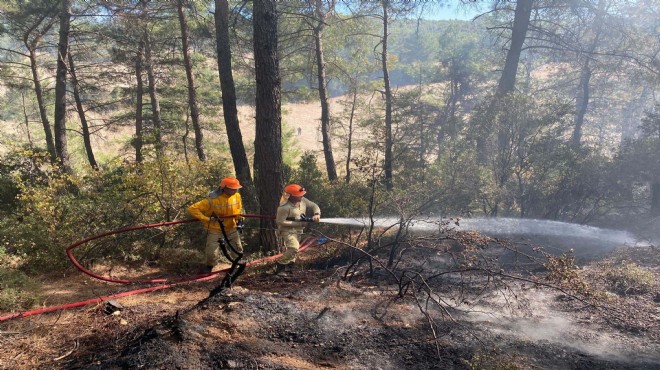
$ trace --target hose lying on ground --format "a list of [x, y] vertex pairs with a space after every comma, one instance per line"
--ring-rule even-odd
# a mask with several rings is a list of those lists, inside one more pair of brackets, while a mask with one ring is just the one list
[[[87, 269], [78, 262], [73, 255], [73, 249], [88, 242], [102, 237], [143, 229], [165, 226], [170, 226], [182, 223], [197, 222], [196, 218], [189, 220], [181, 220], [154, 224], [142, 225], [119, 229], [87, 238], [77, 242], [71, 245], [66, 248], [67, 255], [78, 269], [84, 273], [96, 279], [111, 282], [125, 284], [131, 284], [160, 283], [160, 285], [139, 289], [124, 292], [61, 305], [54, 306], [1, 316], [0, 317], [0, 322], [12, 319], [53, 312], [60, 310], [84, 306], [86, 305], [99, 303], [107, 300], [165, 289], [189, 283], [193, 283], [213, 280], [221, 273], [227, 273], [230, 268], [223, 269], [215, 272], [172, 280], [168, 279], [135, 280], [114, 279], [98, 275]], [[299, 253], [310, 247], [325, 243], [325, 238], [321, 237], [310, 237], [302, 241], [299, 251]], [[246, 263], [246, 267], [265, 262], [274, 260], [284, 255], [280, 253], [272, 256], [266, 257]], [[275, 218], [271, 216], [255, 215], [240, 215], [244, 217], [265, 218]], [[162, 283], [173, 281], [171, 283], [161, 284]]]

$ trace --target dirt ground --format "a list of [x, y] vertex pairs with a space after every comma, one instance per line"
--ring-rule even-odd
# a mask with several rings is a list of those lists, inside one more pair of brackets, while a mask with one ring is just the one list
[[[179, 286], [169, 289], [117, 299], [122, 308], [114, 314], [107, 312], [105, 303], [0, 323], [0, 369], [138, 369], [317, 369], [322, 368], [355, 369], [654, 369], [660, 368], [660, 313], [657, 292], [623, 302], [617, 308], [622, 315], [635, 315], [637, 322], [627, 326], [614, 319], [608, 319], [560, 292], [542, 289], [520, 289], [516, 291], [521, 309], [504, 309], [499, 298], [484, 299], [468, 311], [452, 312], [453, 320], [436, 320], [435, 335], [417, 303], [411, 297], [397, 298], [396, 289], [378, 274], [358, 276], [351, 281], [343, 280], [344, 266], [324, 266], [325, 255], [319, 250], [305, 254], [294, 272], [288, 275], [272, 275], [267, 266], [249, 269], [232, 288], [199, 305], [220, 280]], [[95, 281], [79, 273], [53, 280], [44, 286], [49, 306], [135, 289]], [[131, 271], [134, 275], [154, 273], [146, 271]], [[657, 258], [659, 252], [652, 249], [651, 254]]]

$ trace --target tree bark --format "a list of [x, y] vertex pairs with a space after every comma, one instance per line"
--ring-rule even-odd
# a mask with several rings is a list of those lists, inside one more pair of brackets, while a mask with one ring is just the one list
[[501, 97], [513, 91], [515, 87], [516, 77], [520, 57], [523, 45], [529, 25], [531, 14], [533, 0], [518, 0], [516, 4], [511, 40], [509, 49], [507, 53], [505, 64], [501, 77], [498, 84], [498, 95]]
[[[499, 106], [502, 99], [515, 90], [516, 77], [521, 53], [524, 42], [529, 25], [531, 14], [533, 0], [518, 0], [516, 5], [509, 50], [508, 50], [503, 71], [498, 84], [497, 93], [491, 104], [490, 109], [491, 113], [495, 114], [494, 110], [500, 109]], [[499, 128], [497, 149], [501, 155], [507, 151], [507, 147], [509, 140], [508, 136], [509, 128]], [[483, 150], [486, 146], [482, 143], [478, 143], [484, 139], [479, 137], [477, 140], [478, 151]], [[479, 161], [486, 161], [487, 155], [482, 152], [478, 152]]]
[[136, 91], [135, 120], [135, 136], [134, 143], [136, 159], [136, 163], [140, 163], [144, 160], [142, 151], [143, 143], [143, 97], [144, 93], [143, 80], [143, 65], [142, 61], [143, 57], [143, 51], [144, 45], [142, 41], [138, 45], [135, 61]]
[[[274, 215], [277, 209], [280, 195], [283, 188], [281, 126], [281, 83], [279, 67], [277, 29], [277, 19], [276, 0], [254, 0], [253, 11], [254, 54], [255, 60], [256, 90], [256, 123], [255, 156], [255, 184], [258, 191], [260, 214]], [[275, 249], [277, 245], [277, 239], [274, 230], [275, 226], [273, 220], [262, 219], [262, 228], [260, 233], [261, 245], [271, 250]]]
[[29, 145], [31, 149], [34, 147], [31, 137], [29, 125], [29, 117], [27, 111], [27, 107], [25, 99], [25, 93], [21, 92], [22, 103], [22, 107], [25, 125], [26, 127], [26, 133]]
[[148, 87], [150, 98], [150, 102], [152, 114], [153, 128], [153, 132], [155, 143], [156, 153], [158, 157], [163, 153], [162, 130], [162, 123], [160, 107], [156, 89], [155, 75], [153, 66], [151, 36], [145, 27], [143, 38], [144, 42], [144, 48], [145, 64], [147, 72], [148, 83]]
[[229, 37], [229, 8], [227, 0], [215, 0], [215, 7], [216, 11], [215, 15], [217, 58], [219, 75], [223, 106], [223, 114], [231, 153], [237, 179], [251, 192], [254, 192], [250, 164], [244, 146], [237, 110], [235, 86], [232, 69], [232, 60], [231, 47]]
[[650, 210], [651, 216], [660, 216], [660, 182], [655, 182], [651, 184], [651, 208]]
[[392, 94], [390, 84], [388, 65], [387, 61], [388, 53], [388, 16], [389, 0], [382, 0], [383, 16], [383, 27], [382, 50], [381, 58], [382, 64], [384, 88], [385, 106], [385, 152], [384, 167], [386, 190], [393, 190], [392, 173], [392, 149], [393, 145], [392, 134]]
[[589, 66], [589, 62], [588, 58], [582, 69], [581, 74], [579, 88], [579, 94], [576, 99], [576, 114], [574, 120], [574, 127], [571, 140], [571, 143], [574, 148], [579, 148], [581, 144], [582, 130], [583, 125], [590, 98], [590, 80], [593, 72]]
[[571, 140], [571, 143], [574, 148], [580, 148], [582, 136], [582, 131], [584, 120], [590, 101], [590, 83], [593, 73], [593, 69], [590, 65], [591, 58], [598, 45], [602, 31], [603, 26], [602, 21], [603, 15], [605, 11], [605, 1], [599, 1], [598, 8], [593, 24], [593, 28], [594, 38], [589, 47], [586, 53], [584, 63], [581, 70], [579, 87], [578, 88], [578, 95], [576, 99], [576, 114], [574, 120], [574, 128]]
[[[456, 121], [456, 111], [458, 102], [461, 98], [461, 83], [458, 76], [454, 72], [455, 68], [451, 66], [450, 93], [445, 102], [445, 106], [444, 108], [438, 117], [438, 126], [437, 140], [438, 150], [437, 159], [440, 159], [445, 152], [445, 142], [448, 137], [453, 140], [456, 136], [457, 132]], [[453, 60], [452, 65], [455, 63]]]
[[332, 137], [330, 117], [330, 110], [326, 82], [326, 71], [323, 47], [323, 41], [322, 37], [327, 13], [324, 12], [322, 0], [316, 0], [316, 9], [317, 23], [313, 29], [313, 36], [315, 43], [315, 48], [317, 67], [317, 76], [320, 102], [321, 106], [321, 127], [324, 155], [328, 177], [331, 182], [337, 180], [337, 176], [336, 165], [334, 159], [332, 145]]
[[52, 25], [52, 23], [44, 28], [42, 33], [40, 33], [34, 37], [32, 41], [28, 41], [30, 34], [39, 24], [37, 24], [26, 33], [23, 38], [24, 44], [28, 50], [31, 70], [35, 94], [42, 124], [45, 136], [46, 143], [51, 162], [55, 163], [57, 161], [57, 157], [52, 130], [49, 122], [45, 105], [36, 56], [36, 48], [40, 41], [43, 35]]
[[79, 118], [80, 119], [84, 145], [87, 157], [91, 167], [94, 169], [98, 169], [98, 165], [95, 159], [91, 143], [89, 128], [82, 102], [80, 94], [79, 83], [76, 75], [74, 61], [70, 51], [68, 54], [69, 69], [71, 77], [71, 82], [73, 86], [73, 93]]
[[196, 95], [194, 77], [192, 69], [192, 65], [189, 48], [189, 36], [188, 27], [183, 8], [183, 0], [177, 0], [177, 7], [182, 39], [182, 50], [188, 86], [188, 96], [190, 112], [190, 116], [195, 134], [195, 145], [198, 158], [202, 161], [206, 161], [207, 157], [205, 151], [203, 140], [203, 135], [199, 119], [199, 112]]
[[66, 124], [66, 97], [67, 69], [68, 40], [70, 25], [71, 0], [63, 0], [61, 4], [58, 49], [55, 93], [54, 124], [55, 148], [59, 163], [67, 173], [72, 173], [67, 145]]
[[353, 127], [353, 123], [355, 115], [356, 106], [357, 100], [357, 88], [354, 88], [353, 91], [351, 110], [349, 118], [349, 126], [347, 138], [347, 148], [346, 171], [345, 182], [346, 184], [350, 183], [351, 179], [351, 170], [350, 165], [352, 157], [352, 145]]

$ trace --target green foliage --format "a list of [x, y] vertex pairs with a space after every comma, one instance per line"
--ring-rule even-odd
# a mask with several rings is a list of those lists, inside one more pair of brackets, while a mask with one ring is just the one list
[[430, 188], [428, 194], [432, 196], [424, 211], [432, 214], [447, 215], [468, 215], [474, 210], [474, 204], [478, 203], [482, 181], [485, 176], [485, 169], [477, 164], [475, 152], [463, 141], [447, 141], [444, 149], [433, 164], [429, 166], [427, 186]]
[[646, 116], [642, 119], [642, 123], [641, 127], [642, 133], [639, 138], [632, 140], [623, 143], [618, 157], [621, 174], [628, 177], [628, 181], [660, 181], [660, 114], [657, 113], [660, 109], [660, 103], [656, 107], [656, 112], [647, 112]]
[[510, 215], [586, 221], [602, 213], [607, 208], [602, 199], [616, 200], [617, 189], [608, 180], [607, 158], [587, 149], [574, 150], [565, 140], [570, 127], [569, 106], [550, 97], [535, 99], [518, 94], [513, 94], [481, 106], [471, 121], [472, 135], [481, 137], [485, 145], [482, 150], [489, 159], [482, 164], [484, 171], [481, 176], [478, 199], [483, 212], [490, 215]]
[[27, 309], [31, 307], [40, 300], [38, 289], [38, 283], [34, 280], [30, 278], [24, 273], [15, 269], [0, 264], [0, 311], [6, 311], [21, 309]]
[[535, 184], [529, 193], [529, 213], [549, 218], [560, 219], [585, 223], [611, 213], [616, 206], [625, 196], [626, 190], [617, 179], [616, 167], [612, 163], [611, 159], [592, 150], [584, 149], [576, 152], [564, 146], [564, 150], [558, 150], [550, 157], [552, 161], [547, 163], [555, 166], [548, 169], [548, 174]]
[[295, 160], [300, 154], [299, 147], [298, 149], [294, 128], [291, 128], [286, 122], [282, 122], [282, 156], [283, 164], [287, 166], [292, 166]]
[[34, 151], [27, 149], [17, 149], [6, 154], [0, 163], [0, 213], [4, 213], [9, 214], [14, 213], [17, 202], [17, 197], [20, 192], [19, 184], [24, 183], [32, 185], [44, 184], [47, 174], [43, 171], [47, 168], [48, 154], [43, 151]]
[[[398, 95], [395, 104], [396, 139], [394, 145], [395, 171], [395, 188], [408, 191], [414, 188], [418, 198], [427, 200], [416, 212], [438, 215], [468, 215], [479, 212], [489, 215], [501, 215], [560, 219], [586, 222], [611, 212], [612, 208], [624, 195], [626, 189], [615, 181], [616, 168], [610, 159], [596, 151], [584, 148], [576, 150], [565, 141], [570, 128], [569, 106], [551, 96], [535, 99], [517, 94], [478, 107], [468, 122], [460, 112], [448, 121], [439, 120], [442, 116], [442, 100], [435, 98], [437, 90], [414, 89]], [[382, 153], [383, 132], [380, 120], [376, 117], [361, 118], [360, 123], [372, 136], [362, 149], [372, 153]], [[476, 136], [484, 142], [483, 152], [488, 158], [481, 160], [479, 149], [474, 145]]]
[[319, 169], [317, 163], [317, 158], [313, 152], [307, 151], [302, 156], [298, 164], [299, 168], [295, 173], [296, 180], [303, 184], [310, 184], [309, 186], [305, 185], [309, 191], [313, 191], [316, 184], [320, 184], [323, 179], [323, 174]]
[[469, 85], [483, 80], [492, 73], [489, 67], [494, 59], [493, 50], [487, 46], [488, 39], [482, 27], [474, 23], [466, 24], [463, 22], [450, 22], [439, 36], [439, 45], [440, 77], [444, 80], [456, 80]]
[[[405, 19], [410, 4], [392, 3], [389, 37], [390, 76], [394, 92], [394, 192], [386, 193], [380, 187], [384, 140], [382, 88], [379, 53], [383, 26], [378, 3], [361, 2], [355, 15], [338, 9], [326, 19], [323, 37], [328, 83], [332, 96], [349, 90], [358, 92], [351, 143], [353, 171], [350, 184], [329, 183], [312, 153], [300, 154], [293, 130], [298, 123], [283, 124], [284, 176], [309, 188], [309, 197], [323, 206], [325, 216], [367, 215], [373, 194], [373, 211], [380, 214], [483, 214], [560, 219], [587, 222], [608, 214], [620, 216], [623, 208], [648, 194], [647, 182], [660, 182], [660, 128], [657, 109], [642, 120], [642, 137], [625, 144], [615, 159], [601, 149], [572, 148], [568, 143], [572, 124], [576, 76], [582, 68], [560, 53], [546, 56], [544, 49], [529, 49], [524, 65], [529, 83], [517, 93], [494, 102], [482, 98], [492, 90], [501, 60], [484, 24], [487, 15], [473, 22], [415, 20]], [[4, 151], [0, 167], [0, 238], [8, 253], [21, 256], [31, 268], [60, 268], [65, 262], [62, 247], [82, 236], [137, 223], [156, 222], [184, 217], [187, 205], [203, 196], [223, 176], [231, 173], [222, 119], [212, 19], [204, 15], [209, 3], [196, 1], [187, 5], [196, 88], [208, 157], [217, 160], [203, 164], [195, 161], [187, 98], [187, 81], [181, 63], [181, 47], [174, 7], [169, 2], [144, 2], [146, 13], [122, 3], [91, 4], [85, 11], [100, 11], [108, 17], [74, 17], [80, 36], [72, 46], [72, 54], [79, 63], [82, 93], [93, 130], [102, 127], [127, 149], [130, 145], [135, 121], [135, 57], [145, 29], [150, 33], [156, 89], [161, 104], [166, 159], [155, 158], [149, 94], [144, 93], [145, 163], [140, 165], [119, 163], [117, 158], [129, 158], [129, 150], [99, 150], [100, 172], [89, 171], [80, 137], [68, 138], [77, 175], [65, 176], [38, 151], [21, 149]], [[40, 24], [34, 32], [45, 32], [36, 46], [48, 117], [52, 117], [52, 91], [46, 82], [52, 80], [46, 61], [56, 59], [52, 48], [44, 48], [56, 31], [56, 9], [49, 1], [9, 1], [1, 15], [2, 73], [16, 77], [2, 83], [2, 92], [7, 101], [19, 102], [25, 96], [25, 104], [8, 104], [0, 115], [14, 123], [29, 121], [33, 145], [44, 145], [29, 68], [25, 67], [23, 40], [23, 31]], [[289, 99], [313, 99], [316, 94], [316, 66], [311, 33], [313, 5], [302, 2], [279, 3], [280, 49], [283, 91], [294, 89]], [[251, 2], [233, 8], [231, 35], [237, 96], [242, 104], [253, 104], [255, 83], [252, 59]], [[614, 105], [630, 105], [636, 94], [622, 90], [589, 106], [584, 137], [598, 129], [611, 136]], [[124, 240], [134, 249], [115, 254], [128, 261], [162, 253], [164, 237], [143, 244], [136, 238]], [[648, 30], [636, 26], [628, 44], [640, 46], [653, 38], [652, 20], [635, 13], [629, 20], [640, 21]], [[595, 96], [608, 96], [603, 76], [611, 76], [601, 54], [593, 60]], [[332, 113], [334, 127], [347, 126], [349, 108], [342, 116]], [[636, 82], [648, 83], [639, 70], [629, 73], [617, 66], [618, 76], [638, 75]], [[347, 130], [334, 130], [334, 143], [347, 144]], [[569, 31], [572, 14], [555, 24]], [[558, 89], [553, 72], [559, 71], [566, 86]], [[505, 12], [498, 12], [490, 21], [505, 24]], [[22, 141], [18, 134], [2, 136], [4, 141]], [[592, 32], [587, 24], [576, 35]], [[103, 45], [89, 54], [89, 44]], [[345, 152], [336, 150], [339, 165]], [[630, 5], [619, 4], [624, 15]], [[74, 119], [68, 132], [77, 130]], [[84, 9], [74, 5], [74, 14]]]
[[427, 92], [420, 89], [415, 89], [399, 95], [395, 101], [393, 112], [393, 119], [398, 127], [397, 133], [394, 139], [393, 156], [396, 158], [401, 171], [405, 171], [405, 183], [411, 183], [424, 182], [428, 167], [429, 158], [434, 152], [440, 127], [434, 122], [442, 104], [436, 97], [437, 91], [431, 89]]
[[644, 294], [652, 291], [657, 284], [653, 273], [647, 269], [629, 261], [623, 261], [620, 266], [611, 265], [606, 267], [605, 278], [609, 286], [609, 290], [620, 295], [633, 295]]
[[656, 103], [655, 107], [655, 111], [650, 112], [646, 112], [646, 116], [642, 120], [641, 130], [644, 136], [650, 138], [660, 140], [660, 103]]
[[254, 104], [254, 99], [256, 86], [253, 80], [253, 76], [242, 74], [236, 74], [234, 77], [236, 92], [237, 102], [244, 104]]
[[623, 142], [615, 158], [613, 165], [618, 185], [627, 191], [625, 199], [635, 208], [642, 211], [644, 219], [639, 221], [645, 222], [649, 208], [652, 216], [660, 215], [660, 194], [658, 193], [660, 185], [660, 116], [657, 112], [660, 108], [660, 105], [656, 105], [656, 112], [648, 112], [642, 120], [641, 135], [637, 138]]
[[[195, 160], [189, 163], [164, 159], [139, 165], [111, 164], [101, 171], [93, 171], [73, 176], [62, 174], [49, 168], [49, 164], [42, 164], [40, 181], [32, 181], [33, 177], [15, 175], [16, 186], [19, 191], [12, 212], [18, 216], [0, 220], [0, 243], [11, 247], [10, 253], [21, 257], [26, 269], [45, 271], [62, 269], [69, 264], [63, 252], [64, 247], [84, 237], [135, 224], [154, 223], [186, 218], [186, 207], [205, 196], [209, 189], [216, 187], [219, 179], [230, 173], [225, 162], [219, 161], [200, 162]], [[145, 241], [129, 235], [124, 238], [120, 248], [108, 250], [85, 250], [85, 255], [89, 258], [115, 257], [126, 260], [155, 258], [163, 246], [163, 237]], [[190, 238], [177, 229], [167, 236], [171, 239]]]
[[288, 179], [285, 179], [287, 183], [297, 183], [303, 186], [307, 189], [306, 197], [316, 203], [321, 207], [323, 217], [340, 217], [365, 216], [364, 212], [367, 208], [368, 188], [358, 183], [349, 184], [331, 183], [326, 180], [326, 176], [319, 170], [316, 156], [311, 152], [305, 152], [301, 158], [296, 169], [293, 170], [291, 175]]

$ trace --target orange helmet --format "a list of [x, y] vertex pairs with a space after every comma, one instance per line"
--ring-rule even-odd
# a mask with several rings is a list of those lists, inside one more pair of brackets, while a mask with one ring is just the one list
[[290, 184], [285, 187], [284, 191], [292, 196], [297, 197], [301, 197], [305, 195], [307, 190], [303, 187], [297, 184]]
[[242, 188], [238, 179], [230, 177], [228, 177], [222, 179], [219, 185], [220, 188], [225, 189], [223, 188], [234, 189], [238, 189]]

